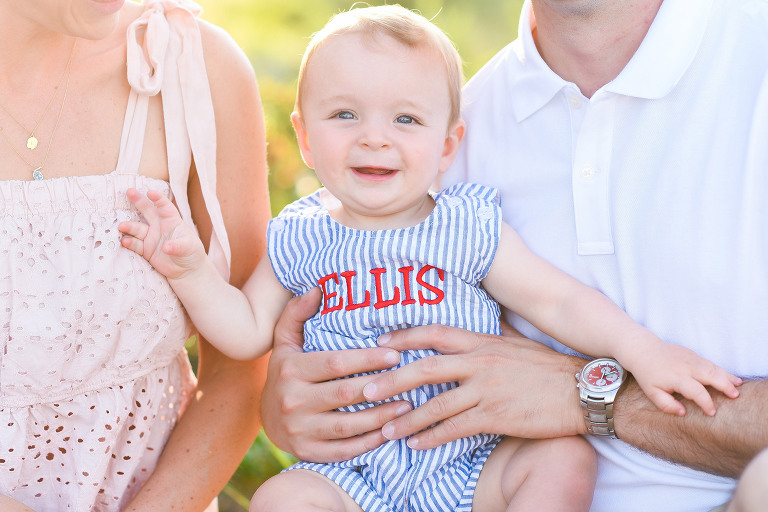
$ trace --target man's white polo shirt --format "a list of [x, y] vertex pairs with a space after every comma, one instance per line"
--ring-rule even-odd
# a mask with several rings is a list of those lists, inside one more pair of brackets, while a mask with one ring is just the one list
[[[668, 342], [685, 345], [740, 376], [768, 376], [768, 0], [665, 0], [637, 54], [617, 78], [586, 99], [575, 86], [553, 73], [540, 58], [531, 36], [529, 2], [523, 8], [518, 39], [495, 56], [466, 86], [464, 116], [469, 128], [456, 161], [444, 178], [445, 185], [464, 180], [499, 187], [505, 220], [515, 228], [533, 251], [588, 285], [601, 290], [635, 319]], [[618, 440], [592, 440], [599, 454], [599, 477], [593, 512], [702, 512], [728, 500], [733, 481], [656, 460]], [[525, 334], [563, 351], [569, 350], [512, 314], [508, 319]]]

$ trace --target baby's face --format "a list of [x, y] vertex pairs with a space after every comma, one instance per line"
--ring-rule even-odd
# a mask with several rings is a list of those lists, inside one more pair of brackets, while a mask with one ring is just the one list
[[394, 224], [410, 225], [423, 219], [427, 199], [427, 191], [439, 173], [445, 170], [452, 160], [460, 138], [455, 136], [456, 126], [448, 126], [451, 107], [446, 69], [438, 53], [426, 47], [409, 48], [387, 35], [377, 35], [372, 38], [352, 33], [331, 37], [318, 48], [307, 65], [302, 93], [301, 118], [294, 121], [305, 161], [314, 168], [320, 180], [342, 203], [344, 214], [356, 219], [352, 224], [370, 229], [390, 227]]

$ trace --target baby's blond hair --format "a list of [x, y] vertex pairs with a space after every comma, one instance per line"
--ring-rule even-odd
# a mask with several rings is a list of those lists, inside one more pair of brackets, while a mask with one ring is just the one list
[[449, 125], [460, 119], [461, 101], [461, 89], [464, 81], [461, 59], [453, 44], [446, 34], [431, 22], [422, 16], [399, 5], [383, 5], [357, 8], [336, 14], [321, 30], [314, 34], [306, 49], [300, 67], [295, 110], [300, 113], [302, 93], [308, 63], [315, 51], [329, 38], [337, 34], [360, 33], [367, 37], [373, 37], [377, 35], [387, 35], [409, 47], [426, 47], [435, 51], [442, 57], [447, 74], [451, 108]]

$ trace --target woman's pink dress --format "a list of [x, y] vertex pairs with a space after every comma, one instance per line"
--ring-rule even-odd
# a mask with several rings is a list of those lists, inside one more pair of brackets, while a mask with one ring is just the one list
[[[131, 88], [117, 168], [109, 174], [30, 181], [0, 181], [0, 448], [0, 493], [17, 499], [37, 511], [117, 511], [135, 494], [151, 473], [196, 383], [184, 347], [191, 330], [183, 309], [166, 280], [141, 257], [120, 246], [119, 222], [139, 217], [125, 195], [126, 188], [157, 189], [176, 199], [187, 221], [191, 221], [185, 186], [192, 152], [205, 191], [206, 206], [216, 228], [211, 253], [223, 275], [228, 272], [228, 245], [215, 195], [215, 128], [194, 3], [151, 0], [128, 32], [128, 75]], [[170, 183], [137, 175], [146, 124], [148, 97], [162, 91], [169, 157]]]

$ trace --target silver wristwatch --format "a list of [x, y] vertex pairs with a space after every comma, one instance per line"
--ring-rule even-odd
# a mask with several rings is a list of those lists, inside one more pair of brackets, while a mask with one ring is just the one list
[[614, 429], [613, 408], [614, 400], [627, 377], [627, 373], [616, 360], [608, 358], [600, 358], [588, 362], [576, 376], [582, 410], [587, 429], [593, 435], [604, 437], [618, 438]]

